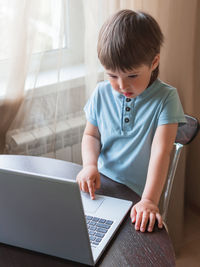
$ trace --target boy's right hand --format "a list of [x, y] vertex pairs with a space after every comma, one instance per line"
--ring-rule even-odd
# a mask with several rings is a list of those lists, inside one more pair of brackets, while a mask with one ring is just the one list
[[95, 191], [100, 188], [100, 175], [98, 171], [97, 166], [93, 165], [87, 165], [89, 166], [85, 166], [79, 173], [76, 178], [77, 181], [81, 190], [90, 194], [91, 199], [95, 199]]

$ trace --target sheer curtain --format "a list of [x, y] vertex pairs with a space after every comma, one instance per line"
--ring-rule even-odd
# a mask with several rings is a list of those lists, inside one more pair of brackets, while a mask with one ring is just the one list
[[[0, 65], [2, 72], [0, 77], [1, 85], [0, 107], [2, 116], [0, 123], [0, 148], [2, 153], [41, 155], [59, 158], [59, 153], [65, 153], [65, 159], [81, 163], [80, 154], [80, 145], [84, 122], [82, 115], [82, 110], [86, 100], [96, 86], [98, 80], [103, 79], [102, 72], [97, 56], [96, 47], [99, 29], [108, 16], [121, 8], [133, 7], [133, 1], [99, 1], [87, 0], [83, 1], [57, 0], [43, 0], [39, 1], [29, 0], [1, 0], [0, 28], [3, 35], [3, 40], [0, 50], [6, 51], [5, 64]], [[84, 64], [83, 71], [85, 78], [80, 82], [73, 82], [76, 75], [77, 69], [62, 49], [64, 41], [71, 47], [75, 57], [79, 57], [78, 61]], [[50, 55], [48, 37], [43, 36], [43, 31], [55, 32], [53, 24], [57, 25], [56, 32], [57, 52], [54, 58], [53, 66], [49, 67], [49, 71], [44, 70], [48, 64]], [[78, 38], [80, 31], [76, 35], [75, 41], [66, 40], [66, 31], [76, 31], [84, 23], [82, 38]], [[84, 10], [84, 20], [77, 16], [77, 10], [72, 6], [76, 1], [77, 7], [81, 6]], [[47, 25], [41, 22], [46, 14], [44, 9], [50, 9]], [[76, 17], [76, 27], [68, 16]], [[78, 52], [84, 48], [85, 52], [84, 59]], [[51, 86], [47, 88], [45, 80], [50, 80]], [[52, 15], [59, 10], [57, 17]], [[66, 156], [69, 151], [72, 156]], [[77, 46], [82, 41], [82, 45]], [[45, 72], [50, 73], [45, 76]], [[69, 132], [73, 126], [73, 131]]]
[[1, 152], [4, 151], [6, 133], [12, 123], [19, 108], [24, 98], [24, 89], [28, 66], [29, 66], [33, 45], [27, 41], [30, 35], [33, 42], [34, 36], [34, 29], [30, 23], [29, 24], [30, 19], [35, 17], [37, 13], [37, 8], [33, 1], [28, 2], [22, 1], [0, 1], [1, 9], [1, 27], [2, 39], [1, 46], [2, 50], [1, 54], [6, 52], [7, 60], [1, 68], [1, 104], [0, 109], [1, 109], [0, 132], [0, 146]]
[[[0, 0], [0, 29], [3, 37], [0, 47], [0, 66], [1, 70], [0, 75], [1, 90], [0, 95], [0, 110], [1, 114], [0, 127], [0, 145], [1, 153], [5, 153], [35, 155], [40, 155], [54, 157], [61, 157], [73, 161], [80, 161], [80, 155], [78, 160], [75, 158], [80, 152], [80, 145], [71, 151], [74, 144], [80, 144], [81, 135], [84, 122], [82, 115], [82, 108], [85, 101], [85, 82], [83, 78], [83, 56], [81, 53], [80, 37], [83, 43], [83, 33], [79, 31], [80, 25], [80, 21], [83, 25], [83, 13], [79, 12], [79, 18], [74, 19], [76, 15], [76, 8], [78, 4], [82, 9], [82, 1], [60, 0], [56, 1], [52, 0], [43, 0], [39, 1], [31, 0]], [[66, 147], [69, 148], [69, 157], [67, 154]], [[72, 34], [77, 31], [77, 35]]]

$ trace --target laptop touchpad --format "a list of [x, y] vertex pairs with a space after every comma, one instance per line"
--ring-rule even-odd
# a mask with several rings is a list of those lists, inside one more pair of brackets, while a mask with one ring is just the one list
[[95, 195], [95, 199], [93, 200], [91, 199], [89, 194], [87, 193], [81, 192], [81, 196], [84, 209], [84, 212], [87, 213], [95, 213], [102, 203], [103, 203], [104, 199], [102, 196]]

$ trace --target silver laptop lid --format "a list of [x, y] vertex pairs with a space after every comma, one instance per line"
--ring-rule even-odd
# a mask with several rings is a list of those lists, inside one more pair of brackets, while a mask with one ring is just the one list
[[79, 188], [76, 182], [66, 179], [61, 179], [53, 177], [40, 176], [32, 173], [18, 172], [0, 169], [0, 214], [1, 218], [0, 223], [0, 242], [63, 258], [88, 264], [93, 265], [93, 259], [85, 221]]

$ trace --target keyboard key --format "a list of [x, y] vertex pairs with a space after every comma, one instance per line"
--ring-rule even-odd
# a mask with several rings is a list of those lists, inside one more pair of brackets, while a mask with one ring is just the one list
[[86, 215], [86, 219], [90, 220], [94, 217], [88, 215]]
[[99, 218], [95, 217], [93, 217], [92, 221], [98, 222], [99, 220]]
[[112, 226], [110, 225], [103, 224], [103, 226], [101, 227], [108, 229]]
[[93, 231], [89, 231], [89, 235], [94, 235], [96, 233]]
[[93, 226], [97, 225], [95, 224], [97, 223], [92, 221], [88, 224]]
[[102, 233], [96, 233], [95, 236], [102, 238], [106, 235]]
[[99, 246], [99, 242], [92, 242], [92, 244], [97, 246], [98, 244]]
[[99, 228], [98, 227], [97, 232], [106, 233], [107, 233], [108, 230], [104, 228]]
[[96, 240], [95, 241], [100, 243], [102, 239], [103, 238], [96, 238]]
[[114, 222], [110, 220], [106, 220], [105, 224], [112, 225], [113, 223]]
[[105, 225], [102, 223], [97, 223], [96, 226], [99, 227], [103, 227]]
[[90, 228], [87, 228], [94, 231], [98, 228], [95, 226], [88, 226]]
[[109, 229], [110, 227], [110, 225], [108, 225], [101, 223], [97, 223], [96, 226], [99, 227]]
[[100, 219], [99, 222], [101, 223], [105, 223], [107, 221], [104, 219]]
[[90, 240], [90, 241], [94, 241], [95, 239], [95, 237], [93, 236], [89, 236]]

